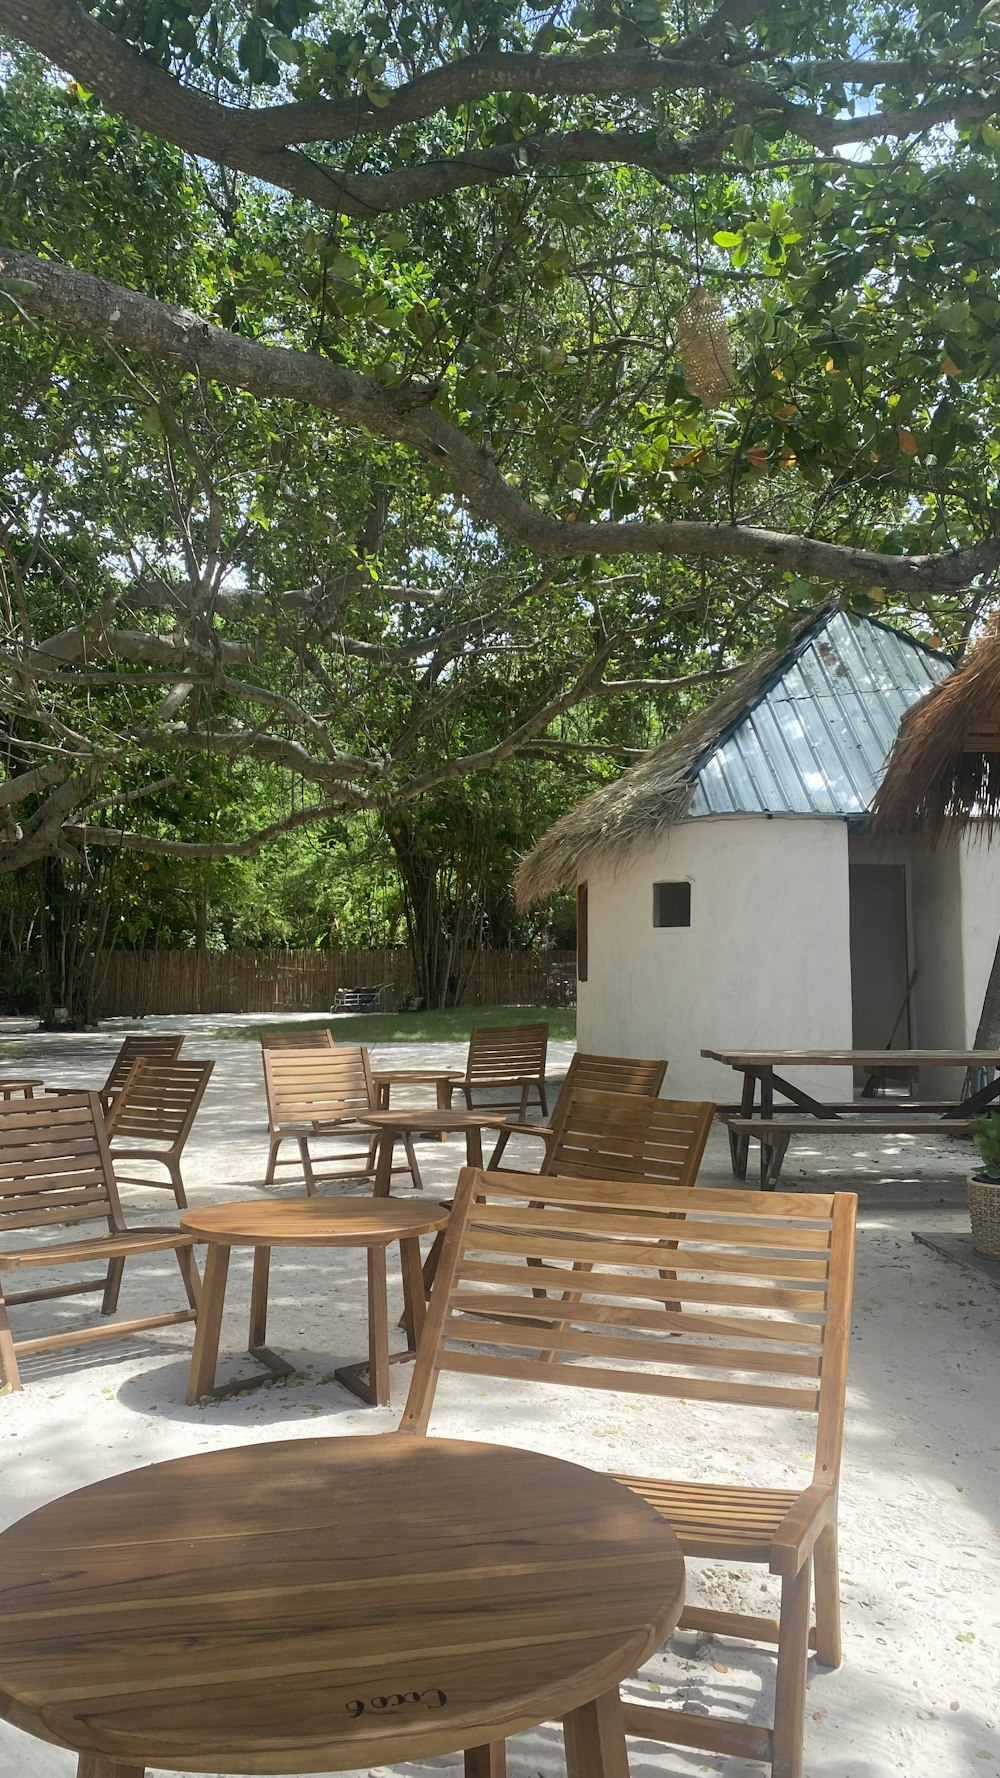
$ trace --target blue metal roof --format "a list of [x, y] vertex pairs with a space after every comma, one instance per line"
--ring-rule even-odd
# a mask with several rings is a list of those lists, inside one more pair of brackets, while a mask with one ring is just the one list
[[883, 776], [900, 721], [905, 711], [954, 670], [950, 659], [881, 624], [863, 619], [854, 625], [837, 609], [807, 632], [772, 677], [689, 772], [695, 786], [689, 816], [756, 813], [863, 817]]

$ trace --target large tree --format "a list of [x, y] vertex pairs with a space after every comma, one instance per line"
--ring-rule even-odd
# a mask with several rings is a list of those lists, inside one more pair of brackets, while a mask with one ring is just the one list
[[[213, 859], [347, 810], [392, 812], [529, 747], [564, 756], [622, 742], [622, 728], [569, 717], [594, 698], [695, 694], [802, 603], [833, 590], [864, 609], [887, 598], [962, 630], [988, 594], [1000, 553], [996, 522], [998, 294], [996, 286], [997, 24], [983, 12], [730, 3], [704, 14], [644, 1], [538, 14], [500, 4], [397, 5], [378, 12], [301, 0], [206, 4], [0, 0], [0, 23], [49, 62], [7, 79], [0, 290], [5, 342], [4, 655], [9, 731], [2, 869], [94, 843]], [[693, 282], [723, 303], [736, 361], [717, 327], [708, 337], [722, 364], [712, 395], [678, 359], [675, 318]], [[235, 795], [199, 824], [173, 804], [223, 760], [233, 768]]]

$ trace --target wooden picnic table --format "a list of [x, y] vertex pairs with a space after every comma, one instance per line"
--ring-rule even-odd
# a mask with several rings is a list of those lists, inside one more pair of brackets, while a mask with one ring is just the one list
[[[866, 1128], [880, 1128], [894, 1134], [966, 1135], [970, 1119], [990, 1108], [1000, 1097], [1000, 1051], [945, 1049], [828, 1049], [720, 1050], [704, 1048], [701, 1055], [729, 1067], [744, 1077], [740, 1106], [720, 1109], [728, 1128], [734, 1177], [746, 1179], [751, 1137], [760, 1139], [762, 1185], [774, 1189], [791, 1134], [804, 1132], [856, 1134]], [[821, 1100], [786, 1077], [786, 1069], [845, 1068], [864, 1070], [874, 1077], [891, 1071], [914, 1075], [925, 1069], [949, 1068], [978, 1071], [993, 1077], [961, 1099], [942, 1101], [873, 1097]], [[788, 1103], [775, 1105], [775, 1094]]]
[[618, 1480], [553, 1457], [484, 1443], [385, 1435], [258, 1442], [133, 1469], [46, 1504], [0, 1535], [0, 1717], [41, 1741], [78, 1753], [77, 1778], [143, 1778], [149, 1768], [198, 1773], [293, 1774], [378, 1769], [467, 1751], [466, 1773], [500, 1775], [505, 1739], [553, 1718], [564, 1721], [567, 1778], [625, 1778], [628, 1770], [618, 1686], [658, 1648], [676, 1625], [683, 1601], [684, 1562], [667, 1520]]

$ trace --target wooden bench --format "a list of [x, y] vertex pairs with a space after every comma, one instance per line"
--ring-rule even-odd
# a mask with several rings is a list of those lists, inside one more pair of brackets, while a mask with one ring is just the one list
[[[793, 1113], [777, 1114], [770, 1118], [732, 1116], [723, 1111], [720, 1119], [727, 1127], [735, 1165], [736, 1144], [740, 1137], [757, 1139], [761, 1146], [761, 1190], [775, 1190], [791, 1135], [797, 1134], [858, 1134], [869, 1136], [876, 1132], [887, 1135], [969, 1136], [972, 1120], [930, 1114], [922, 1116], [893, 1114], [878, 1116], [866, 1111], [860, 1115], [820, 1118]], [[856, 1105], [845, 1108], [856, 1112]]]

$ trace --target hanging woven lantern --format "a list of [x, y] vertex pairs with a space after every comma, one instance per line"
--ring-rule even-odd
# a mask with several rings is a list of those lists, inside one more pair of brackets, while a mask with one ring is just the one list
[[684, 380], [689, 393], [700, 400], [707, 409], [716, 408], [724, 399], [734, 384], [734, 367], [727, 323], [720, 300], [697, 282], [689, 290], [675, 322]]

